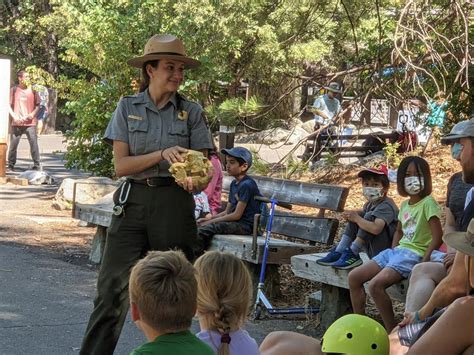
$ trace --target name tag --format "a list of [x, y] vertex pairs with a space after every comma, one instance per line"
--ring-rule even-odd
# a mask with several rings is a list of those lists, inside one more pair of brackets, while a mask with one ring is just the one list
[[132, 115], [128, 115], [129, 120], [130, 119], [142, 121], [143, 119], [143, 117]]

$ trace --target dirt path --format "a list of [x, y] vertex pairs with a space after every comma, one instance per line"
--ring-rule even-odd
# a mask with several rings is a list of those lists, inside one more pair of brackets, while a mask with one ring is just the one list
[[78, 221], [71, 218], [71, 211], [60, 211], [53, 209], [51, 205], [56, 191], [56, 187], [27, 187], [8, 184], [0, 187], [0, 243], [12, 243], [41, 248], [61, 254], [67, 260], [78, 262], [82, 264], [87, 263], [90, 241], [96, 229], [89, 227], [78, 227]]

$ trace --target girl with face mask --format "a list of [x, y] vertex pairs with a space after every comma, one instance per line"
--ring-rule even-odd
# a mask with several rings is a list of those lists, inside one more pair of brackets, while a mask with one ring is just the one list
[[390, 286], [408, 277], [411, 271], [416, 264], [423, 261], [442, 261], [444, 254], [437, 250], [442, 243], [442, 229], [440, 221], [441, 208], [431, 195], [432, 188], [430, 171], [428, 163], [420, 157], [411, 156], [403, 159], [398, 169], [397, 178], [397, 189], [400, 195], [409, 198], [402, 202], [398, 216], [398, 226], [393, 238], [392, 248], [384, 250], [367, 263], [353, 270], [349, 275], [349, 282], [352, 304], [355, 313], [364, 314], [366, 296], [363, 284], [369, 280], [369, 291], [382, 318], [387, 331], [390, 332], [396, 325], [390, 297], [387, 294], [385, 290]]

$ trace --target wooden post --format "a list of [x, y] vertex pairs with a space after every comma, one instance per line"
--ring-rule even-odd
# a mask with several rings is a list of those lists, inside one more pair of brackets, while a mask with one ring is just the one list
[[2, 58], [0, 61], [0, 177], [5, 177], [6, 171], [6, 157], [9, 122], [10, 98], [10, 83], [11, 63], [10, 59]]
[[[234, 146], [235, 132], [235, 128], [237, 127], [229, 126], [222, 126], [221, 124], [219, 131], [219, 152], [223, 149], [233, 148]], [[223, 155], [219, 153], [219, 156], [221, 161], [224, 166], [225, 164], [225, 159]]]
[[0, 177], [5, 177], [6, 175], [6, 162], [7, 144], [5, 143], [0, 143]]
[[324, 330], [328, 328], [334, 321], [344, 315], [352, 312], [352, 309], [350, 297], [350, 293], [348, 289], [338, 287], [326, 284], [321, 285], [322, 296], [320, 310], [320, 324]]
[[371, 95], [367, 95], [363, 101], [361, 103], [362, 112], [361, 115], [361, 125], [369, 125], [370, 127], [371, 117], [371, 101], [372, 97]]
[[[266, 296], [271, 299], [281, 297], [281, 295], [279, 265], [273, 264], [267, 264], [265, 275], [265, 282], [264, 291]], [[248, 268], [252, 277], [252, 283], [254, 286], [253, 299], [255, 299], [257, 290], [256, 287], [259, 282], [259, 278], [261, 269], [261, 264], [255, 264], [247, 262], [244, 262]]]
[[102, 260], [103, 254], [105, 247], [106, 240], [107, 234], [107, 227], [102, 226], [98, 225], [97, 228], [96, 232], [93, 238], [90, 255], [89, 256], [89, 260], [94, 263], [96, 264], [100, 264]]
[[397, 127], [399, 112], [402, 107], [401, 108], [401, 103], [397, 103], [397, 104], [389, 106], [389, 126], [394, 129], [397, 129]]

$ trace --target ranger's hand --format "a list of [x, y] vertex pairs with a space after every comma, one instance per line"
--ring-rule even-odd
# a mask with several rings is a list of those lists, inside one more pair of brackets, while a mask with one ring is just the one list
[[172, 146], [174, 147], [169, 147], [162, 150], [161, 153], [161, 157], [169, 162], [170, 162], [170, 164], [178, 162], [183, 162], [184, 158], [182, 157], [181, 153], [185, 153], [189, 150], [188, 149], [178, 146]]
[[194, 193], [198, 192], [198, 191], [197, 187], [193, 184], [193, 180], [192, 177], [188, 177], [184, 180], [176, 180], [176, 183], [180, 186], [185, 190], [190, 193]]

